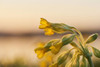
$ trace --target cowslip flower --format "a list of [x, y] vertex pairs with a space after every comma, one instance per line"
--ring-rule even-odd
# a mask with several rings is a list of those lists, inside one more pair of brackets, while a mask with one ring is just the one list
[[54, 33], [53, 29], [51, 27], [50, 21], [49, 23], [46, 19], [42, 18], [41, 19], [40, 24], [42, 24], [38, 27], [41, 29], [44, 29], [45, 33], [45, 35], [53, 35]]
[[47, 19], [41, 18], [40, 23], [41, 25], [39, 27], [40, 29], [44, 29], [45, 33], [45, 35], [53, 35], [55, 33], [65, 33], [67, 31], [71, 31], [72, 33], [72, 30], [71, 30], [73, 27], [67, 25], [62, 23], [51, 23], [46, 20]]
[[55, 39], [53, 40], [52, 40], [45, 44], [44, 43], [40, 43], [40, 45], [44, 45], [45, 46], [40, 46], [34, 50], [37, 55], [37, 56], [40, 60], [44, 55], [46, 52], [50, 51], [50, 49], [49, 49], [53, 43], [57, 42], [58, 40], [59, 42], [59, 39]]
[[38, 58], [41, 59], [48, 50], [49, 49], [42, 47], [37, 48], [35, 49], [35, 53], [36, 53]]

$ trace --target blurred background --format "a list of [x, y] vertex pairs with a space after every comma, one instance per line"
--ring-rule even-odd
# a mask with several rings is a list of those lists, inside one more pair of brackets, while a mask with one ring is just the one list
[[[87, 38], [87, 36], [93, 33], [98, 33], [100, 34], [100, 0], [0, 0], [0, 67], [11, 67], [9, 66], [16, 67], [44, 67], [46, 66], [45, 61], [41, 60], [39, 60], [34, 52], [34, 49], [39, 46], [38, 45], [39, 42], [46, 42], [52, 39], [54, 39], [62, 37], [62, 35], [54, 34], [56, 35], [50, 36], [45, 36], [43, 30], [38, 29], [38, 27], [40, 23], [40, 19], [41, 17], [44, 18], [53, 23], [64, 23], [68, 25], [76, 27], [78, 29], [84, 34], [85, 38]], [[98, 38], [95, 42], [94, 42], [90, 45], [97, 47], [99, 50], [100, 48], [100, 36]], [[93, 60], [95, 64], [95, 67], [99, 67], [100, 65], [100, 59], [93, 57]], [[51, 61], [50, 58], [53, 59], [50, 56], [49, 61]], [[42, 61], [44, 62], [41, 62]]]

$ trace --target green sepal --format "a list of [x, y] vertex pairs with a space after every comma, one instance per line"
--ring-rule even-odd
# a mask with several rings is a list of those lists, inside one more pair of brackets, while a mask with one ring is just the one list
[[75, 37], [75, 34], [67, 34], [69, 35], [65, 35], [62, 39], [63, 46], [64, 45], [66, 45], [72, 42]]
[[58, 65], [63, 64], [61, 63], [65, 62], [68, 57], [70, 53], [70, 50], [66, 51], [68, 52], [65, 52], [58, 57], [57, 61]]
[[100, 58], [100, 50], [96, 49], [98, 48], [92, 47], [93, 53], [96, 57]]
[[98, 36], [98, 34], [96, 33], [91, 35], [90, 35], [86, 41], [86, 44], [88, 44], [96, 40]]
[[50, 41], [43, 47], [45, 48], [49, 48], [54, 44], [60, 41], [59, 39], [54, 39]]
[[53, 30], [57, 33], [65, 33], [67, 31], [73, 31], [70, 29], [74, 28], [72, 27], [62, 23], [51, 23], [51, 26]]
[[79, 67], [79, 59], [80, 59], [79, 55], [76, 55], [76, 56], [73, 61], [72, 67]]
[[79, 67], [79, 61], [80, 57], [78, 53], [79, 52], [75, 52], [72, 57], [69, 61], [69, 62], [66, 63], [65, 67]]
[[80, 63], [80, 67], [88, 67], [87, 61], [85, 57], [82, 57], [82, 59]]

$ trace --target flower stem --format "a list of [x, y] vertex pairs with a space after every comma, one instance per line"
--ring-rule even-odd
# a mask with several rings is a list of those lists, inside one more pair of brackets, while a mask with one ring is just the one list
[[79, 33], [82, 44], [84, 43], [84, 39], [82, 33], [78, 30], [75, 28], [73, 29], [78, 33]]
[[92, 61], [90, 56], [88, 57], [87, 58], [90, 65], [90, 67], [94, 67], [94, 65]]

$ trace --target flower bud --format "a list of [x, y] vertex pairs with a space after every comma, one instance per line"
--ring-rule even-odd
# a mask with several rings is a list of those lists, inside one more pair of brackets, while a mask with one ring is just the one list
[[96, 40], [98, 36], [98, 34], [96, 33], [94, 34], [93, 34], [87, 38], [89, 39], [86, 40], [86, 44], [88, 44]]
[[64, 45], [66, 45], [72, 42], [75, 37], [75, 34], [67, 34], [69, 35], [65, 35], [62, 39], [63, 46]]
[[96, 57], [100, 58], [100, 50], [96, 49], [98, 48], [92, 47], [93, 52]]

